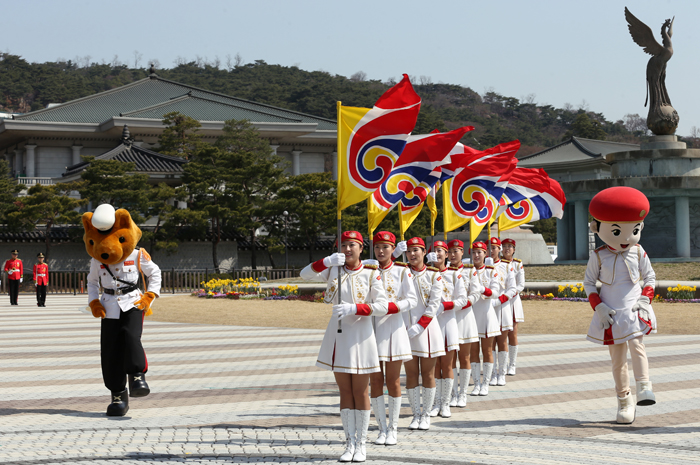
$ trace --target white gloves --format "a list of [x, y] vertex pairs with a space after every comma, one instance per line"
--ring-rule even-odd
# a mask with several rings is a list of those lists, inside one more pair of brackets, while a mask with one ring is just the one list
[[362, 260], [362, 264], [364, 265], [368, 265], [379, 266], [379, 262], [377, 260], [373, 259], [365, 259], [367, 260]]
[[598, 316], [599, 321], [601, 329], [608, 329], [614, 322], [612, 316], [616, 315], [616, 311], [612, 309], [602, 302], [596, 306], [595, 311]]
[[433, 263], [437, 263], [438, 259], [437, 254], [436, 252], [431, 252], [427, 254], [427, 261]]
[[416, 323], [409, 328], [407, 332], [409, 337], [409, 338], [413, 338], [421, 334], [424, 330], [424, 329], [421, 325]]
[[20, 281], [21, 284], [23, 282], [23, 278], [20, 278], [19, 282]]
[[345, 255], [341, 253], [333, 253], [333, 254], [324, 258], [323, 261], [324, 266], [328, 267], [337, 266], [341, 266], [345, 264]]
[[356, 314], [357, 310], [357, 306], [355, 304], [344, 303], [340, 304], [333, 305], [333, 315], [337, 316], [339, 320], [348, 316]]
[[392, 254], [394, 258], [397, 258], [407, 251], [407, 245], [406, 241], [401, 241], [396, 244], [396, 248]]
[[640, 296], [637, 302], [633, 305], [632, 310], [638, 312], [640, 318], [647, 321], [651, 321], [651, 312], [652, 310], [650, 298], [646, 296]]
[[403, 312], [409, 309], [409, 302], [406, 300], [400, 300], [402, 301], [397, 301], [396, 304], [399, 310], [399, 312]]
[[489, 266], [493, 266], [494, 263], [492, 258], [490, 257], [486, 257], [484, 263], [485, 265]]
[[466, 258], [462, 259], [462, 264], [466, 266], [467, 265], [471, 264], [471, 259], [469, 258]]

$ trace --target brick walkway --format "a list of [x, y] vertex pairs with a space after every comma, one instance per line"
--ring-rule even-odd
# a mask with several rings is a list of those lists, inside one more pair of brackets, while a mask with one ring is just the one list
[[[36, 308], [33, 297], [22, 295], [18, 308], [4, 304], [0, 311], [0, 363], [3, 375], [0, 384], [0, 463], [7, 465], [70, 463], [139, 464], [159, 462], [202, 463], [335, 463], [342, 450], [342, 430], [337, 407], [338, 397], [331, 373], [313, 367], [323, 331], [174, 324], [147, 321], [143, 339], [149, 360], [151, 396], [130, 400], [131, 409], [125, 418], [108, 418], [103, 414], [110, 397], [102, 383], [99, 362], [99, 321], [77, 310], [85, 304], [85, 296], [49, 296], [47, 308]], [[518, 374], [504, 387], [492, 387], [489, 397], [470, 397], [467, 409], [452, 408], [452, 419], [434, 419], [429, 432], [408, 432], [409, 412], [406, 396], [400, 424], [399, 447], [368, 446], [368, 463], [636, 463], [700, 463], [700, 339], [696, 336], [651, 336], [646, 339], [657, 405], [638, 408], [635, 424], [621, 427], [614, 423], [616, 405], [607, 349], [586, 342], [582, 336], [521, 336]], [[373, 419], [369, 439], [374, 441], [376, 427]]]

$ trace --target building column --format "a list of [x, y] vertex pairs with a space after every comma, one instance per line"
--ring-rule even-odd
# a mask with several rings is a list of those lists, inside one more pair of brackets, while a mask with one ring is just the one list
[[29, 144], [25, 145], [26, 153], [26, 175], [29, 179], [35, 177], [35, 150], [38, 145], [32, 145]]
[[84, 147], [81, 145], [74, 145], [71, 147], [72, 151], [72, 164], [75, 165], [81, 162], [82, 161], [81, 156], [81, 149]]
[[556, 220], [557, 230], [557, 261], [562, 260], [570, 260], [569, 251], [570, 232], [569, 227], [569, 218], [566, 217], [566, 211], [564, 217]]
[[332, 173], [333, 179], [334, 181], [338, 179], [338, 160], [337, 151], [333, 151], [332, 153], [331, 151], [332, 165]]
[[689, 198], [685, 196], [680, 196], [675, 198], [676, 232], [676, 241], [677, 257], [689, 258], [691, 256], [690, 227]]
[[576, 260], [587, 260], [589, 256], [589, 231], [588, 218], [587, 201], [583, 200], [577, 200], [575, 203], [575, 228], [574, 226], [575, 232], [574, 236], [575, 244]]
[[24, 164], [23, 165], [23, 160], [22, 151], [19, 149], [15, 149], [15, 159], [14, 170], [16, 175], [20, 175], [22, 172]]
[[281, 145], [271, 144], [270, 145], [271, 150], [272, 148], [273, 155], [277, 155], [277, 150], [280, 146]]
[[300, 156], [302, 152], [303, 151], [297, 150], [295, 150], [291, 152], [293, 157], [292, 162], [292, 174], [296, 176], [300, 174]]
[[10, 176], [13, 172], [13, 160], [14, 156], [13, 156], [12, 152], [8, 152], [6, 151], [4, 156], [8, 165], [8, 169]]

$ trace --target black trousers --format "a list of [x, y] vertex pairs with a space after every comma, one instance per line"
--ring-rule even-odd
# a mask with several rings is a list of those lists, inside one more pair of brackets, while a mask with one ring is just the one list
[[141, 341], [144, 313], [135, 307], [126, 312], [120, 312], [120, 319], [101, 319], [101, 362], [103, 378], [106, 387], [113, 392], [121, 392], [126, 388], [127, 374], [146, 373], [148, 366], [146, 356]]
[[20, 281], [18, 280], [9, 279], [7, 280], [8, 284], [9, 292], [11, 304], [15, 305], [17, 302], [18, 298]]
[[47, 289], [48, 285], [37, 285], [36, 287], [37, 303], [41, 305], [44, 305], [46, 300]]

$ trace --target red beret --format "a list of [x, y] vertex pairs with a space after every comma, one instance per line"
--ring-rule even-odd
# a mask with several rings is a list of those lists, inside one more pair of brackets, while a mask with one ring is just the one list
[[424, 249], [426, 248], [425, 243], [422, 238], [418, 237], [413, 237], [415, 238], [411, 238], [407, 243], [407, 246], [410, 247], [417, 247], [415, 246], [421, 247]]
[[493, 245], [496, 245], [501, 246], [501, 241], [497, 237], [493, 237], [490, 239], [490, 243]]
[[386, 244], [395, 245], [396, 241], [396, 237], [393, 233], [386, 231], [380, 231], [375, 235], [373, 240], [374, 244]]
[[625, 223], [640, 222], [644, 220], [648, 213], [650, 208], [650, 204], [646, 196], [640, 191], [631, 187], [619, 186], [605, 189], [594, 196], [589, 205], [589, 211], [593, 218], [601, 222], [612, 223]]
[[479, 249], [487, 251], [488, 249], [487, 245], [483, 242], [479, 241], [480, 242], [474, 242], [472, 245], [471, 250], [475, 250]]
[[454, 239], [448, 243], [448, 247], [451, 248], [459, 248], [463, 250], [464, 249], [464, 245], [462, 241], [457, 239]]
[[502, 240], [502, 244], [512, 244], [514, 247], [516, 244], [515, 240], [508, 238]]
[[438, 241], [434, 241], [434, 245], [433, 245], [435, 250], [438, 248], [442, 248], [447, 251], [448, 249], [448, 248], [447, 244], [443, 241], [437, 240]]
[[341, 234], [341, 243], [347, 241], [353, 241], [362, 244], [364, 243], [363, 240], [362, 234], [356, 231], [346, 231]]

